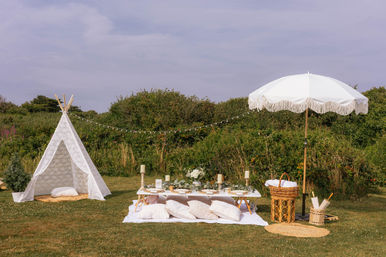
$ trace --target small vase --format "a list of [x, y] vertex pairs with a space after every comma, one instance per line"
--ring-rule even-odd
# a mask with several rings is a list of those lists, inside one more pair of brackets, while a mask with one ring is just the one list
[[199, 181], [193, 181], [193, 185], [197, 187], [201, 186], [201, 182]]

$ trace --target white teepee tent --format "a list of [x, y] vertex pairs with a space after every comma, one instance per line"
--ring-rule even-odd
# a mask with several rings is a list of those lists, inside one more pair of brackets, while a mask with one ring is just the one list
[[104, 196], [111, 194], [109, 190], [87, 152], [72, 124], [67, 114], [73, 99], [73, 95], [66, 106], [65, 98], [63, 107], [55, 94], [63, 114], [55, 131], [45, 151], [33, 176], [26, 189], [16, 201], [19, 202], [32, 201], [36, 195], [43, 195], [50, 194], [52, 189], [59, 187], [74, 187], [78, 193], [87, 193], [89, 199], [104, 200]]

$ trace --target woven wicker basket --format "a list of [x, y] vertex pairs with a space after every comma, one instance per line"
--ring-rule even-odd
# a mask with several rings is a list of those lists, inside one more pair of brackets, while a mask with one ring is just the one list
[[286, 222], [290, 223], [295, 221], [295, 200], [298, 195], [298, 187], [281, 187], [281, 181], [284, 175], [286, 175], [289, 181], [291, 179], [287, 173], [283, 173], [280, 178], [278, 187], [273, 186], [269, 186], [270, 191], [271, 195], [271, 220], [275, 222]]
[[309, 223], [315, 225], [324, 225], [325, 215], [325, 210], [316, 210], [311, 207], [310, 210]]
[[288, 176], [287, 177], [287, 180], [290, 181], [290, 177], [289, 176], [285, 171], [281, 176], [279, 180], [279, 184], [278, 187], [273, 186], [269, 186], [271, 196], [294, 199], [298, 196], [298, 192], [299, 188], [297, 187], [281, 187], [281, 181], [284, 175]]

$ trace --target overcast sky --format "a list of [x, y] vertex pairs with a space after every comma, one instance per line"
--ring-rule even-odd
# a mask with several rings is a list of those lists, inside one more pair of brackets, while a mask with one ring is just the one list
[[144, 89], [174, 89], [184, 94], [208, 98], [213, 101], [224, 101], [234, 97], [243, 97], [259, 87], [282, 76], [309, 72], [333, 77], [351, 85], [357, 85], [360, 92], [375, 86], [386, 85], [386, 0], [308, 1], [273, 0], [261, 1], [193, 0], [189, 1], [177, 0], [132, 1], [128, 0], [94, 1], [37, 1], [0, 0], [0, 94], [16, 104], [20, 104], [41, 94], [51, 97], [55, 94], [75, 95], [74, 104], [85, 110], [93, 109], [104, 113], [119, 95], [126, 96]]

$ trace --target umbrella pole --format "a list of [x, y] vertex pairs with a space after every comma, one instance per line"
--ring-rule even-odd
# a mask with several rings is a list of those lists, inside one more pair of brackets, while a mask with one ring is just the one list
[[305, 132], [304, 151], [304, 163], [303, 161], [304, 166], [303, 179], [303, 190], [302, 207], [302, 215], [304, 218], [305, 214], [306, 195], [306, 170], [307, 152], [307, 138], [308, 120], [308, 107], [305, 112]]

